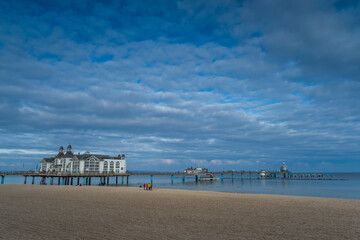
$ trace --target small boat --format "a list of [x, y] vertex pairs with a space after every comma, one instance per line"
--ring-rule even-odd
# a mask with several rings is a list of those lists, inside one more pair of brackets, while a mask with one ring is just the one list
[[215, 177], [215, 176], [211, 174], [208, 174], [204, 176], [201, 176], [199, 180], [202, 181], [214, 181], [218, 179], [220, 179]]
[[262, 169], [260, 173], [260, 177], [262, 178], [265, 178], [266, 176], [266, 170]]

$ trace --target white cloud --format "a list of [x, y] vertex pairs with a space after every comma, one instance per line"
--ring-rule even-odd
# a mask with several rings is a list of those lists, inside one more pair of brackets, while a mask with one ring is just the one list
[[222, 165], [223, 163], [223, 161], [221, 160], [211, 160], [210, 163], [212, 165]]
[[252, 162], [247, 160], [229, 160], [225, 161], [227, 163], [225, 164], [231, 165], [235, 165], [248, 166], [252, 166], [256, 165]]
[[53, 152], [44, 150], [30, 149], [0, 149], [0, 154], [11, 154], [28, 155], [49, 155], [49, 154], [53, 155], [55, 153]]
[[161, 161], [160, 159], [161, 163], [165, 164], [170, 165], [178, 164], [176, 160], [172, 159], [161, 159]]

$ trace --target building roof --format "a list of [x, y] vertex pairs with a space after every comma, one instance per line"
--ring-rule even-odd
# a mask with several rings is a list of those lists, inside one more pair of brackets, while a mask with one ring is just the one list
[[83, 160], [88, 158], [92, 156], [94, 156], [99, 159], [110, 158], [108, 155], [104, 155], [96, 154], [84, 153], [86, 154], [78, 154], [74, 156], [76, 156], [78, 160]]
[[63, 158], [73, 158], [74, 156], [74, 155], [71, 151], [67, 151], [65, 155], [64, 154]]
[[287, 172], [288, 170], [288, 168], [284, 162], [280, 169], [281, 172]]
[[59, 152], [56, 156], [55, 158], [60, 158], [64, 157], [64, 153], [63, 152]]
[[68, 144], [67, 151], [64, 155], [63, 148], [64, 150], [63, 146], [60, 146], [58, 154], [55, 157], [42, 159], [48, 162], [52, 162], [56, 159], [54, 158], [76, 158], [79, 160], [84, 160], [92, 156], [93, 156], [101, 160], [106, 159], [117, 159], [122, 160], [120, 159], [125, 158], [125, 155], [123, 153], [122, 155], [120, 154], [116, 157], [110, 157], [109, 155], [97, 154], [91, 154], [90, 152], [86, 152], [83, 154], [74, 154], [72, 151], [72, 146]]

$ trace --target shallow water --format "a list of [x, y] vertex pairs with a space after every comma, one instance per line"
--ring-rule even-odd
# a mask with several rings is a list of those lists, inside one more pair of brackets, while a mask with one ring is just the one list
[[[174, 176], [174, 180], [171, 184], [171, 176], [153, 176], [153, 184], [154, 188], [182, 189], [191, 190], [198, 190], [241, 193], [274, 194], [285, 195], [307, 196], [318, 197], [339, 198], [360, 199], [360, 173], [331, 173], [328, 180], [305, 180], [279, 179], [261, 179], [255, 178], [251, 179], [246, 176], [242, 179], [239, 174], [235, 174], [233, 181], [230, 174], [225, 176], [223, 181], [219, 179], [215, 181], [203, 181], [196, 183], [194, 176], [187, 176], [184, 183], [181, 176]], [[123, 179], [125, 184], [121, 184], [122, 180], [120, 176], [118, 179], [119, 187], [138, 187], [144, 183], [150, 183], [150, 176], [131, 176], [129, 179], [129, 185], [126, 185], [126, 178]], [[21, 176], [5, 176], [5, 184], [23, 184], [25, 178]], [[92, 178], [92, 185], [99, 185], [100, 179], [98, 178]], [[115, 177], [110, 178], [110, 184], [115, 184]], [[35, 184], [39, 184], [41, 179], [36, 177]], [[27, 177], [27, 184], [31, 184], [31, 178]], [[58, 179], [54, 179], [54, 185], [58, 183]], [[77, 184], [77, 179], [74, 179], [74, 184]], [[47, 179], [47, 185], [51, 182]], [[83, 183], [83, 179], [80, 179], [80, 183]]]

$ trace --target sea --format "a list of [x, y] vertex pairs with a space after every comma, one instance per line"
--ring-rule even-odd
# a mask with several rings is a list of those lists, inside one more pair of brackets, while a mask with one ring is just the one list
[[[240, 193], [269, 194], [303, 196], [318, 197], [333, 198], [360, 199], [360, 172], [353, 173], [327, 173], [327, 175], [319, 179], [301, 179], [268, 178], [264, 179], [246, 176], [244, 175], [242, 179], [240, 174], [235, 174], [233, 179], [229, 173], [225, 175], [222, 181], [219, 174], [215, 176], [219, 179], [212, 181], [200, 181], [196, 182], [194, 176], [186, 176], [184, 183], [182, 177], [174, 175], [173, 181], [171, 181], [171, 176], [153, 176], [153, 188], [194, 190], [199, 191], [210, 191]], [[126, 184], [126, 176], [122, 185], [122, 178], [118, 177], [118, 185], [115, 184], [115, 177], [110, 177], [110, 187], [142, 187], [144, 183], [150, 183], [150, 176], [131, 176], [129, 179], [129, 184]], [[5, 184], [24, 184], [24, 176], [5, 176]], [[91, 183], [93, 186], [102, 187], [104, 186], [99, 186], [100, 178], [92, 178]], [[35, 184], [40, 184], [41, 178], [35, 178]], [[27, 184], [31, 184], [31, 177], [27, 177]], [[54, 185], [58, 185], [58, 180], [54, 178]], [[74, 179], [74, 184], [77, 184], [77, 179]], [[80, 183], [83, 184], [83, 179], [80, 179]], [[47, 185], [51, 181], [47, 179]]]

